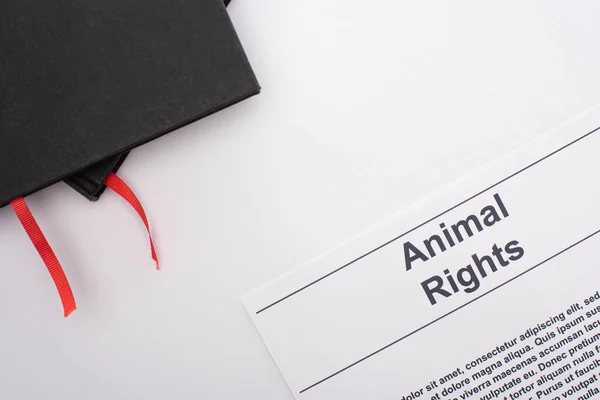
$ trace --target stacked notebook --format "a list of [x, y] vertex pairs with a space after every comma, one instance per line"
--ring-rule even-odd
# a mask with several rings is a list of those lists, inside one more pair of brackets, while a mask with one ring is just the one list
[[[42, 1], [0, 0], [2, 11], [0, 15], [0, 183], [0, 207], [11, 203], [16, 212], [23, 197], [63, 180], [93, 201], [100, 196], [109, 177], [116, 172], [130, 150], [258, 93], [260, 88], [225, 8], [222, 0], [123, 0], [119, 1], [71, 0]], [[121, 194], [140, 212], [128, 191]]]
[[31, 2], [3, 0], [4, 6], [0, 18], [1, 47], [3, 56], [0, 62], [0, 141], [0, 204], [5, 205], [13, 198], [29, 194], [60, 180], [70, 178], [75, 182], [88, 180], [91, 185], [101, 182], [104, 172], [117, 169], [126, 151], [259, 92], [259, 87], [223, 4], [218, 0], [189, 1], [139, 0], [98, 2], [90, 0], [77, 1]]

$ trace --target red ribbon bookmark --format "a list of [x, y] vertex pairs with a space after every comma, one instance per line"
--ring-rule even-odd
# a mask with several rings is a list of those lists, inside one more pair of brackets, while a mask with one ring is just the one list
[[142, 206], [138, 199], [128, 185], [124, 182], [115, 174], [111, 172], [104, 182], [106, 186], [114, 191], [124, 199], [136, 210], [143, 222], [147, 230], [150, 242], [151, 252], [153, 260], [155, 261], [157, 270], [159, 269], [159, 263], [154, 246], [148, 221], [146, 215]]
[[41, 230], [22, 196], [11, 201], [10, 203], [15, 213], [45, 264], [57, 288], [64, 310], [64, 316], [67, 317], [76, 309], [76, 304], [69, 282], [55, 254], [43, 234]]

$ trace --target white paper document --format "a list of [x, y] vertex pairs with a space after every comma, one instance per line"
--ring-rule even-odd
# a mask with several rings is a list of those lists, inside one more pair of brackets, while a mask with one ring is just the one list
[[399, 213], [351, 241], [244, 298], [245, 307], [295, 397], [308, 400], [353, 399], [600, 399], [600, 109], [594, 109], [448, 188]]

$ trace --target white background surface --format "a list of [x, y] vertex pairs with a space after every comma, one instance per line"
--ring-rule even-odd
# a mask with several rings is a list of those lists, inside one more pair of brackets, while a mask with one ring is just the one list
[[66, 270], [78, 302], [78, 311], [65, 321], [54, 286], [32, 245], [9, 208], [0, 209], [0, 251], [3, 276], [0, 282], [0, 399], [292, 399], [288, 390], [239, 301], [239, 296], [307, 261], [393, 212], [570, 118], [600, 101], [599, 5], [594, 2], [416, 2], [347, 0], [343, 4], [319, 0], [233, 0], [229, 11], [264, 90], [261, 95], [133, 151], [120, 172], [142, 200], [152, 223], [163, 271], [154, 272], [144, 228], [132, 210], [112, 192], [93, 205], [62, 183], [26, 199]]

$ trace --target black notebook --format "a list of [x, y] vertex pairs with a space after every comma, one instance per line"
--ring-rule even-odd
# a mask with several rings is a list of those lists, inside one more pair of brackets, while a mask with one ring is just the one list
[[110, 172], [116, 173], [129, 153], [129, 151], [115, 156], [114, 156], [88, 167], [63, 181], [66, 183], [90, 201], [97, 201], [107, 187], [103, 184]]
[[[64, 180], [66, 183], [89, 200], [94, 201], [98, 200], [106, 188], [104, 182], [110, 172], [116, 173], [128, 154], [128, 151], [119, 155], [107, 159], [83, 170]], [[224, 0], [225, 5], [228, 6], [231, 0]]]
[[260, 89], [221, 0], [180, 0], [127, 0], [98, 2], [94, 0], [37, 2], [14, 0], [0, 0], [3, 5], [0, 20], [1, 53], [0, 64], [0, 205], [6, 205], [11, 199], [29, 194], [92, 166], [113, 169], [118, 167], [119, 159], [108, 160], [175, 129], [258, 93]]

